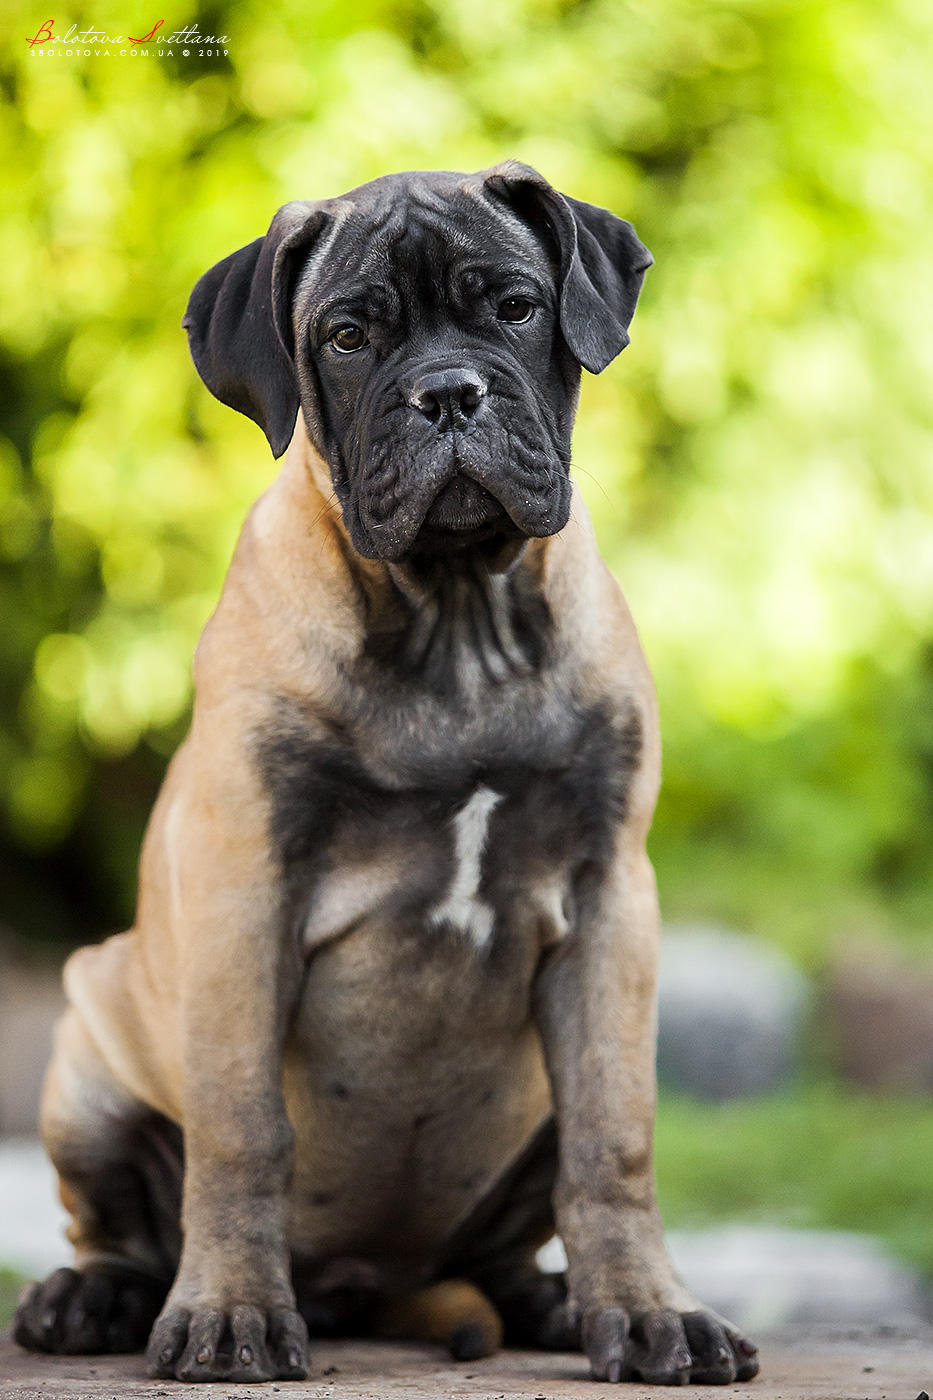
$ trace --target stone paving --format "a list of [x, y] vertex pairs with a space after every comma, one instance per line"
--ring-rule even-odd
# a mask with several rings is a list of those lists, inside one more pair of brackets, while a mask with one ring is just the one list
[[[634, 1382], [611, 1387], [588, 1380], [586, 1363], [580, 1355], [508, 1351], [479, 1362], [453, 1364], [434, 1348], [366, 1341], [315, 1343], [312, 1372], [308, 1381], [255, 1386], [212, 1385], [183, 1388], [176, 1383], [146, 1380], [141, 1357], [101, 1358], [42, 1357], [26, 1353], [0, 1338], [0, 1400], [152, 1400], [205, 1392], [212, 1400], [270, 1400], [274, 1394], [294, 1400], [476, 1400], [644, 1400], [663, 1400], [671, 1391]], [[762, 1375], [747, 1385], [689, 1388], [689, 1400], [881, 1400], [912, 1400], [933, 1389], [933, 1334], [908, 1336], [865, 1331], [774, 1337], [762, 1346]]]

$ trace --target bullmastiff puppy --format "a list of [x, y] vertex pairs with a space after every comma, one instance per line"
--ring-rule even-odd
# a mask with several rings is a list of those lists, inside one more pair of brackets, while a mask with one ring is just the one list
[[[71, 957], [64, 975], [71, 1006], [59, 1026], [42, 1108], [42, 1134], [60, 1178], [76, 1261], [26, 1293], [14, 1329], [21, 1345], [53, 1352], [129, 1351], [146, 1343], [153, 1376], [249, 1382], [306, 1376], [309, 1332], [441, 1338], [460, 1359], [487, 1353], [499, 1343], [583, 1348], [599, 1381], [727, 1383], [756, 1374], [755, 1347], [691, 1297], [667, 1260], [652, 1168], [658, 909], [645, 843], [660, 778], [655, 694], [631, 617], [568, 476], [581, 366], [597, 374], [624, 348], [649, 255], [626, 221], [557, 192], [531, 168], [509, 162], [481, 174], [419, 173], [385, 176], [337, 198], [285, 205], [264, 236], [217, 264], [195, 286], [185, 319], [195, 366], [211, 392], [261, 426], [283, 471], [247, 517], [218, 606], [197, 647], [192, 731], [172, 762], [143, 845], [136, 927]], [[535, 1253], [556, 1228], [567, 1250], [567, 1277], [541, 1274]]]

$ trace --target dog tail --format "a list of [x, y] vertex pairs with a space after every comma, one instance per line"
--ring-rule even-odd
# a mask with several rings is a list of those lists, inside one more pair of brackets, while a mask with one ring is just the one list
[[502, 1322], [496, 1309], [486, 1296], [470, 1282], [460, 1279], [447, 1279], [425, 1287], [387, 1305], [377, 1320], [376, 1333], [383, 1338], [440, 1342], [446, 1345], [455, 1360], [468, 1361], [488, 1356], [500, 1348], [503, 1337]]

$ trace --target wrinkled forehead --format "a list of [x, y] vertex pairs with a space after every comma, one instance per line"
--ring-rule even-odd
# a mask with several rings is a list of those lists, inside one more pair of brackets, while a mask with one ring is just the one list
[[491, 197], [477, 177], [441, 172], [381, 177], [331, 204], [332, 223], [302, 273], [298, 298], [322, 306], [336, 298], [349, 300], [389, 287], [401, 296], [442, 297], [459, 284], [465, 292], [483, 290], [486, 283], [524, 276], [545, 287], [553, 284], [555, 270], [544, 244], [531, 228], [502, 202]]

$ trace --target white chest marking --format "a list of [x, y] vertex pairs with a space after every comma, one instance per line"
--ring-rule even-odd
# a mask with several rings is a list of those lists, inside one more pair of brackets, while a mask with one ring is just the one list
[[377, 912], [399, 885], [400, 873], [393, 862], [374, 860], [356, 865], [345, 864], [323, 877], [315, 893], [304, 930], [304, 948], [308, 952], [333, 938], [342, 936], [360, 922]]
[[477, 946], [484, 947], [492, 932], [494, 921], [494, 910], [478, 897], [481, 875], [481, 862], [492, 812], [503, 796], [485, 786], [479, 786], [453, 820], [454, 846], [456, 866], [453, 879], [447, 895], [430, 913], [431, 922], [436, 925], [447, 922], [469, 935]]

